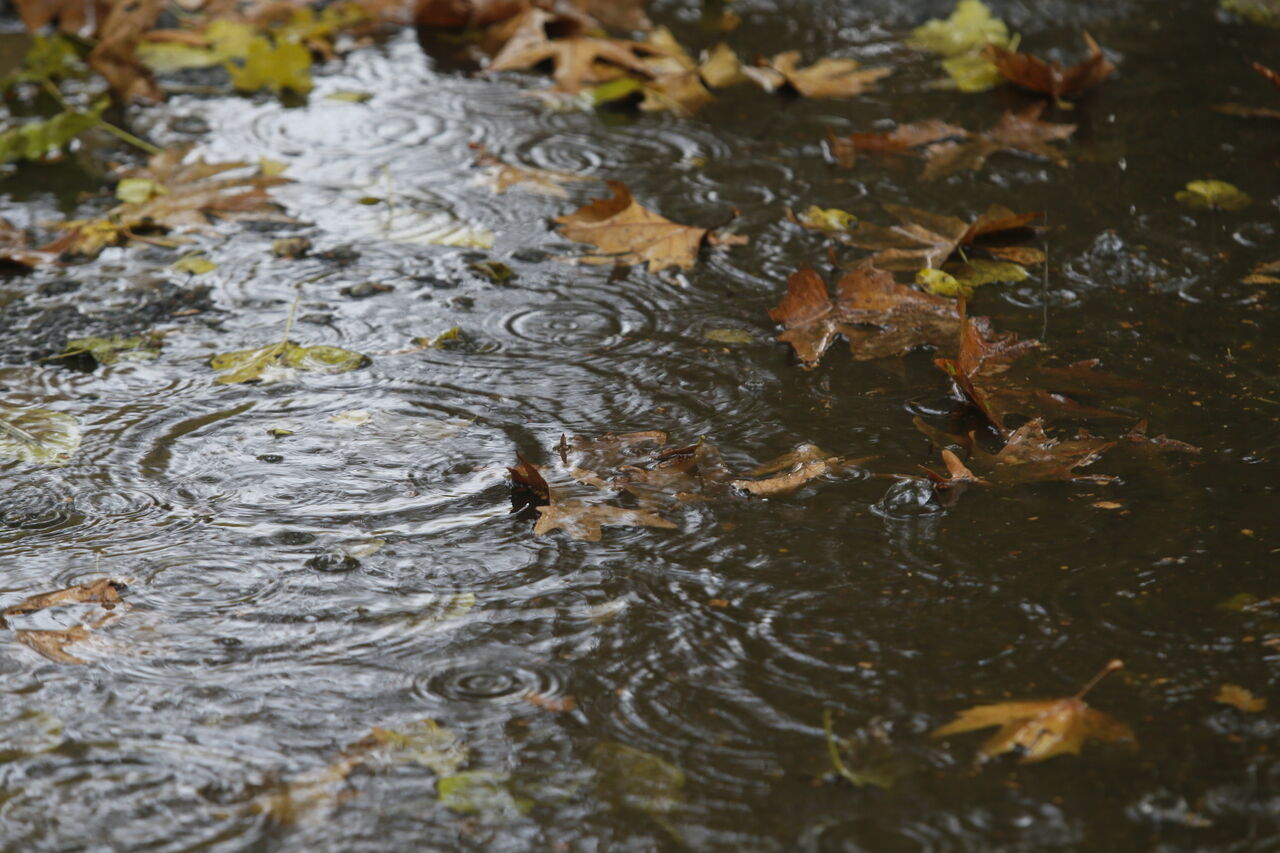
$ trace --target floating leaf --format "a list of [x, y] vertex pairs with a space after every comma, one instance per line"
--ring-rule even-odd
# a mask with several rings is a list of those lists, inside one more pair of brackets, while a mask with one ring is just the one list
[[812, 205], [796, 216], [796, 220], [802, 225], [807, 228], [829, 232], [844, 232], [857, 223], [857, 217], [853, 214], [843, 210], [834, 208], [826, 209], [821, 208], [816, 205]]
[[0, 91], [7, 90], [17, 83], [40, 83], [44, 81], [84, 77], [84, 66], [80, 59], [80, 51], [71, 40], [59, 34], [48, 36], [36, 34], [22, 62], [21, 68], [0, 80]]
[[1230, 183], [1218, 180], [1197, 180], [1186, 183], [1186, 189], [1176, 192], [1175, 198], [1189, 207], [1201, 209], [1220, 209], [1230, 211], [1240, 210], [1252, 204], [1252, 199], [1249, 195]]
[[1248, 284], [1280, 284], [1280, 260], [1268, 262], [1263, 262], [1256, 264], [1248, 275], [1242, 281]]
[[720, 343], [731, 344], [750, 344], [755, 342], [756, 338], [751, 332], [742, 329], [730, 328], [714, 328], [706, 330], [703, 334], [706, 339]]
[[130, 0], [130, 2], [114, 2], [109, 5], [106, 14], [97, 27], [97, 41], [88, 57], [88, 64], [107, 81], [116, 99], [124, 104], [139, 99], [151, 101], [164, 101], [164, 95], [147, 69], [139, 60], [136, 52], [144, 33], [152, 29], [166, 6], [163, 0]]
[[99, 579], [51, 592], [30, 597], [4, 610], [0, 626], [9, 620], [56, 608], [89, 604], [97, 606], [82, 614], [82, 618], [70, 628], [47, 630], [24, 629], [14, 626], [14, 638], [44, 656], [59, 663], [82, 664], [87, 662], [66, 651], [66, 647], [89, 639], [92, 632], [116, 622], [129, 608], [118, 593], [125, 588], [123, 583], [110, 579]]
[[534, 807], [534, 801], [526, 797], [516, 795], [508, 788], [511, 780], [510, 774], [492, 771], [475, 770], [456, 774], [440, 779], [437, 784], [437, 795], [440, 803], [451, 810], [460, 814], [482, 815], [490, 819], [509, 819], [527, 814]]
[[80, 445], [81, 433], [78, 421], [71, 415], [35, 407], [21, 408], [0, 404], [0, 461], [15, 460], [34, 464], [61, 465], [68, 462]]
[[850, 459], [833, 455], [812, 444], [803, 444], [795, 450], [756, 468], [752, 473], [756, 475], [773, 474], [762, 478], [733, 480], [730, 484], [737, 491], [757, 497], [768, 498], [784, 496], [819, 478], [834, 478], [861, 470], [859, 466], [868, 459]]
[[273, 382], [288, 377], [288, 368], [306, 372], [345, 373], [369, 364], [369, 358], [363, 354], [336, 347], [321, 345], [305, 347], [287, 341], [264, 347], [215, 355], [210, 362], [211, 367], [220, 374], [215, 381], [219, 384], [233, 384], [253, 382]]
[[537, 8], [531, 8], [523, 12], [501, 50], [495, 55], [488, 67], [489, 72], [531, 68], [549, 60], [554, 66], [553, 76], [560, 91], [578, 92], [588, 85], [614, 79], [624, 70], [649, 78], [650, 72], [643, 59], [653, 51], [641, 43], [595, 37], [574, 32], [565, 37], [552, 39], [547, 34], [548, 26], [561, 22], [556, 16]]
[[980, 0], [959, 0], [951, 15], [946, 19], [932, 19], [913, 30], [907, 44], [912, 47], [946, 56], [956, 56], [980, 49], [989, 43], [1004, 45], [1008, 43], [1008, 28], [1003, 21], [993, 16], [989, 8]]
[[971, 222], [957, 218], [896, 204], [884, 204], [883, 208], [901, 224], [886, 227], [864, 222], [841, 239], [860, 248], [877, 250], [869, 260], [878, 267], [889, 270], [916, 270], [922, 268], [938, 268], [961, 247], [967, 247], [1023, 264], [1043, 262], [1044, 257], [1040, 250], [994, 244], [1030, 233], [1032, 222], [1040, 217], [1040, 213], [1016, 213], [1000, 205], [993, 205]]
[[927, 162], [920, 179], [929, 180], [964, 170], [980, 170], [990, 155], [1005, 151], [1025, 153], [1045, 159], [1059, 166], [1066, 166], [1067, 160], [1054, 143], [1072, 136], [1077, 125], [1046, 122], [1039, 118], [1047, 104], [1041, 102], [1018, 112], [1006, 111], [996, 125], [981, 134], [973, 135], [962, 141], [942, 141], [929, 146], [925, 153]]
[[835, 737], [831, 709], [826, 709], [822, 718], [827, 741], [828, 754], [834, 770], [843, 778], [857, 787], [874, 786], [889, 791], [898, 778], [899, 773], [895, 763], [887, 759], [878, 760], [873, 756], [858, 755], [856, 763], [852, 759], [848, 760], [841, 753], [850, 749], [852, 745]]
[[112, 365], [122, 360], [129, 361], [139, 361], [155, 359], [160, 353], [161, 337], [153, 334], [126, 338], [118, 335], [109, 338], [93, 337], [70, 339], [61, 354], [51, 357], [47, 360], [68, 360], [88, 356], [96, 363], [104, 365]]
[[767, 91], [773, 91], [785, 85], [807, 98], [840, 98], [857, 96], [873, 88], [875, 82], [891, 74], [893, 69], [885, 68], [861, 69], [860, 63], [852, 59], [824, 58], [805, 68], [799, 68], [801, 52], [793, 50], [776, 55], [766, 63], [756, 66], [743, 66], [740, 71]]
[[872, 152], [892, 154], [915, 154], [914, 149], [948, 139], [969, 137], [969, 133], [963, 128], [935, 119], [908, 124], [900, 124], [894, 130], [883, 133], [857, 132], [844, 137], [838, 137], [828, 129], [828, 138], [832, 154], [837, 163], [846, 168], [852, 168], [860, 152]]
[[566, 183], [592, 180], [592, 178], [563, 172], [514, 165], [504, 162], [493, 155], [482, 145], [472, 144], [477, 153], [474, 165], [483, 170], [474, 183], [490, 187], [496, 194], [502, 194], [512, 188], [519, 188], [532, 193], [566, 199], [569, 195], [562, 185]]
[[256, 36], [249, 44], [242, 64], [227, 62], [225, 66], [236, 89], [245, 92], [253, 92], [267, 88], [278, 94], [287, 89], [302, 95], [308, 94], [313, 86], [310, 74], [312, 59], [310, 51], [302, 44], [291, 41], [274, 42], [263, 36]]
[[596, 793], [616, 808], [634, 810], [654, 816], [660, 816], [678, 807], [683, 800], [683, 790], [686, 780], [685, 771], [649, 752], [618, 743], [606, 741], [597, 744], [589, 756], [596, 773]]
[[87, 112], [73, 111], [64, 111], [48, 119], [33, 121], [0, 131], [0, 164], [23, 160], [38, 160], [61, 150], [80, 134], [102, 124], [102, 114], [108, 103], [103, 100]]
[[1253, 713], [1265, 710], [1267, 706], [1267, 699], [1255, 696], [1248, 689], [1232, 684], [1223, 684], [1213, 701], [1233, 706], [1244, 712]]
[[603, 526], [651, 527], [667, 529], [675, 529], [678, 525], [647, 510], [633, 509], [569, 499], [555, 501], [547, 506], [537, 507], [540, 516], [534, 528], [534, 534], [540, 536], [560, 529], [573, 538], [588, 541], [601, 541]]
[[217, 264], [201, 253], [195, 252], [183, 256], [172, 265], [172, 269], [181, 272], [185, 272], [195, 275], [201, 275], [217, 269]]
[[1078, 754], [1086, 741], [1118, 742], [1135, 740], [1129, 726], [1104, 713], [1091, 708], [1083, 701], [1083, 697], [1104, 675], [1124, 666], [1119, 660], [1113, 660], [1075, 696], [1064, 699], [999, 703], [974, 707], [962, 712], [955, 721], [934, 731], [932, 736], [941, 737], [996, 726], [1001, 728], [981, 748], [978, 758], [982, 761], [1010, 752], [1020, 755], [1020, 763], [1031, 763], [1063, 754]]
[[1045, 94], [1055, 99], [1074, 97], [1103, 81], [1116, 70], [1116, 66], [1107, 60], [1101, 49], [1088, 33], [1084, 31], [1083, 36], [1088, 52], [1087, 58], [1065, 70], [1059, 63], [1049, 63], [1032, 55], [1015, 52], [997, 44], [988, 45], [984, 50], [984, 55], [994, 63], [1002, 76], [1020, 87]]
[[940, 269], [930, 269], [926, 268], [918, 271], [915, 278], [917, 284], [921, 286], [927, 292], [950, 297], [969, 296], [972, 290], [965, 287], [951, 274]]
[[372, 93], [362, 91], [344, 90], [339, 90], [330, 93], [325, 96], [325, 100], [331, 100], [349, 103], [365, 103], [373, 97]]

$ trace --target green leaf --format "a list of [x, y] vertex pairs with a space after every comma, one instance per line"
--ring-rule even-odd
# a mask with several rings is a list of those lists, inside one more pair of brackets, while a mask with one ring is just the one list
[[932, 19], [914, 29], [907, 42], [909, 46], [949, 57], [981, 50], [988, 42], [1007, 47], [1009, 39], [1007, 26], [1003, 21], [992, 16], [990, 9], [980, 0], [960, 0], [949, 19]]
[[299, 94], [307, 94], [313, 86], [309, 71], [312, 62], [311, 53], [304, 45], [290, 41], [274, 44], [264, 36], [255, 36], [249, 43], [242, 66], [228, 61], [225, 66], [236, 89], [245, 92], [254, 92], [267, 87], [278, 94], [287, 88]]
[[110, 338], [90, 337], [68, 340], [63, 352], [46, 360], [64, 360], [87, 356], [102, 365], [112, 365], [121, 360], [138, 361], [156, 359], [160, 353], [161, 339], [156, 335], [139, 336], [126, 338], [117, 335]]
[[593, 87], [589, 89], [589, 95], [593, 103], [597, 105], [613, 102], [627, 98], [643, 89], [643, 85], [638, 79], [631, 77], [621, 77]]
[[467, 268], [498, 284], [503, 284], [515, 277], [515, 273], [509, 266], [501, 262], [493, 261], [483, 261], [471, 264]]
[[925, 268], [918, 271], [915, 278], [916, 283], [928, 292], [950, 297], [969, 296], [970, 290], [964, 287], [950, 274], [939, 269]]
[[1198, 180], [1186, 183], [1186, 189], [1175, 193], [1175, 199], [1190, 207], [1201, 209], [1215, 208], [1231, 211], [1241, 210], [1253, 202], [1250, 196], [1232, 184], [1217, 180]]
[[0, 405], [0, 461], [16, 460], [35, 464], [62, 465], [70, 459], [80, 445], [81, 433], [78, 421], [71, 415], [39, 408], [22, 408]]
[[203, 34], [209, 46], [203, 47], [171, 42], [142, 41], [139, 45], [136, 52], [140, 61], [151, 70], [160, 73], [195, 68], [213, 67], [234, 59], [245, 60], [253, 39], [260, 38], [252, 27], [242, 22], [221, 18], [211, 22]]
[[0, 132], [0, 164], [26, 159], [37, 160], [60, 150], [79, 134], [100, 124], [107, 102], [103, 101], [96, 105], [89, 112], [69, 111], [60, 113], [46, 120], [31, 122]]
[[596, 745], [589, 758], [596, 771], [596, 793], [615, 807], [635, 810], [654, 816], [662, 815], [678, 806], [683, 798], [682, 792], [686, 779], [682, 770], [651, 753], [615, 742], [606, 741]]
[[831, 233], [835, 233], [848, 231], [851, 226], [857, 223], [857, 217], [853, 214], [840, 209], [825, 209], [812, 205], [797, 215], [798, 222], [806, 227]]
[[194, 275], [201, 275], [217, 269], [217, 264], [198, 252], [194, 252], [183, 256], [171, 266], [172, 269]]
[[944, 270], [955, 278], [961, 287], [971, 290], [983, 285], [1001, 282], [1019, 282], [1028, 278], [1030, 274], [1024, 266], [1010, 261], [983, 259], [971, 259], [966, 262], [945, 264]]
[[165, 194], [169, 191], [164, 185], [151, 178], [122, 178], [116, 188], [116, 197], [123, 202], [141, 204], [156, 196]]
[[0, 80], [0, 90], [7, 90], [17, 83], [39, 83], [49, 80], [84, 77], [85, 71], [84, 65], [80, 60], [80, 52], [72, 41], [59, 34], [47, 37], [36, 35], [23, 61], [22, 68]]
[[215, 381], [219, 384], [235, 384], [253, 382], [269, 383], [288, 378], [291, 370], [331, 373], [344, 373], [364, 366], [370, 361], [365, 355], [345, 349], [322, 345], [304, 348], [289, 341], [261, 348], [238, 351], [216, 355], [210, 361], [211, 367], [220, 374]]
[[1253, 23], [1273, 27], [1280, 27], [1280, 0], [1221, 0], [1221, 6], [1224, 10], [1240, 16]]
[[534, 804], [533, 800], [513, 794], [509, 788], [510, 774], [492, 771], [477, 770], [463, 772], [440, 779], [438, 783], [437, 796], [440, 803], [451, 810], [461, 814], [481, 815], [487, 818], [507, 819], [528, 814]]

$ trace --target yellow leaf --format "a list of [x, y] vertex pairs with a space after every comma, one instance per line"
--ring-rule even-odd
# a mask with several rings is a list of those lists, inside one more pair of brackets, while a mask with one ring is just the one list
[[806, 227], [831, 233], [844, 232], [857, 223], [857, 217], [853, 214], [843, 210], [833, 208], [825, 209], [812, 205], [797, 215], [797, 222]]
[[911, 38], [907, 42], [909, 46], [946, 56], [956, 56], [978, 50], [990, 42], [1003, 46], [1008, 45], [1008, 30], [1005, 23], [992, 15], [990, 9], [980, 0], [960, 0], [948, 19], [932, 19], [913, 30]]
[[1231, 211], [1240, 210], [1252, 203], [1251, 197], [1232, 184], [1218, 180], [1198, 180], [1186, 183], [1186, 189], [1176, 193], [1175, 198], [1187, 206], [1200, 209], [1215, 208]]
[[127, 203], [140, 204], [149, 200], [153, 197], [166, 193], [167, 189], [161, 184], [149, 178], [124, 178], [118, 184], [116, 190], [116, 197], [120, 200]]
[[1242, 711], [1251, 713], [1263, 711], [1268, 706], [1265, 698], [1255, 697], [1248, 689], [1232, 684], [1223, 684], [1213, 701], [1234, 706]]
[[287, 41], [275, 45], [264, 36], [256, 36], [249, 44], [242, 66], [228, 61], [225, 66], [236, 90], [253, 92], [267, 87], [278, 94], [287, 88], [299, 94], [306, 94], [313, 88], [309, 70], [312, 62], [310, 52], [303, 44]]
[[919, 270], [916, 274], [915, 282], [928, 292], [951, 297], [967, 296], [971, 293], [970, 289], [964, 286], [952, 275], [940, 269], [925, 268]]
[[191, 253], [184, 256], [174, 263], [171, 267], [178, 271], [187, 272], [193, 275], [200, 275], [216, 270], [218, 265], [199, 253]]

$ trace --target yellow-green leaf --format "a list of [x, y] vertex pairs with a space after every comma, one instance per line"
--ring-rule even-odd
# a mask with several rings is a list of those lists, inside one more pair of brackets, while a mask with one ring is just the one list
[[101, 365], [112, 365], [121, 360], [137, 361], [154, 359], [159, 355], [161, 339], [158, 335], [150, 335], [125, 338], [117, 335], [110, 338], [90, 337], [73, 339], [68, 341], [62, 353], [46, 360], [62, 360], [88, 356]]
[[210, 361], [211, 367], [220, 374], [215, 381], [219, 384], [235, 384], [253, 382], [269, 383], [287, 378], [291, 370], [331, 373], [342, 373], [357, 369], [367, 364], [370, 359], [362, 354], [337, 347], [325, 346], [302, 347], [289, 341], [255, 349], [238, 351], [216, 355]]
[[34, 407], [24, 408], [0, 405], [0, 461], [16, 460], [35, 464], [62, 465], [70, 459], [80, 445], [81, 433], [77, 419], [67, 414]]
[[995, 64], [979, 51], [945, 58], [941, 64], [959, 91], [967, 93], [974, 93], [988, 90], [1003, 82], [1003, 78]]
[[437, 782], [437, 795], [440, 803], [451, 810], [460, 814], [479, 814], [494, 817], [513, 817], [526, 814], [533, 808], [534, 803], [531, 799], [513, 794], [509, 788], [510, 774], [495, 771], [475, 770], [450, 775]]
[[242, 66], [228, 61], [226, 67], [236, 90], [252, 92], [267, 88], [278, 94], [287, 88], [299, 94], [307, 94], [313, 86], [309, 71], [312, 61], [310, 50], [301, 44], [288, 41], [274, 44], [264, 36], [255, 36], [249, 43]]
[[1000, 282], [1019, 282], [1029, 278], [1029, 273], [1025, 267], [1015, 262], [984, 259], [970, 259], [970, 261], [945, 265], [944, 270], [955, 278], [962, 288], [971, 289], [988, 284]]
[[30, 122], [0, 132], [0, 164], [23, 160], [37, 160], [59, 151], [79, 134], [101, 124], [101, 116], [108, 102], [102, 101], [87, 112], [65, 111], [45, 120]]
[[216, 264], [200, 253], [190, 253], [182, 257], [172, 265], [172, 269], [194, 275], [200, 275], [218, 269]]
[[816, 205], [812, 205], [797, 215], [798, 222], [806, 227], [831, 233], [846, 231], [857, 222], [857, 217], [853, 214], [843, 210], [834, 208], [826, 209], [821, 208]]
[[704, 338], [720, 343], [733, 344], [746, 344], [755, 343], [756, 337], [744, 329], [726, 328], [715, 328], [704, 331]]
[[353, 103], [362, 103], [372, 99], [372, 94], [368, 92], [348, 90], [340, 90], [328, 94], [324, 97], [329, 100]]
[[962, 285], [957, 279], [950, 274], [940, 269], [925, 268], [919, 270], [916, 275], [915, 282], [928, 292], [950, 297], [969, 296], [970, 290]]
[[1232, 184], [1218, 180], [1199, 180], [1186, 183], [1186, 189], [1176, 192], [1175, 198], [1187, 206], [1200, 209], [1215, 208], [1231, 211], [1236, 211], [1248, 206], [1252, 201], [1250, 196]]
[[136, 204], [141, 204], [156, 196], [167, 193], [167, 189], [160, 183], [149, 178], [123, 178], [117, 185], [115, 194], [118, 199], [124, 202]]
[[1006, 47], [1009, 39], [1007, 26], [1002, 20], [994, 17], [988, 7], [979, 0], [959, 0], [951, 16], [946, 19], [932, 19], [914, 29], [908, 42], [909, 46], [946, 56], [955, 56], [979, 50], [989, 42]]

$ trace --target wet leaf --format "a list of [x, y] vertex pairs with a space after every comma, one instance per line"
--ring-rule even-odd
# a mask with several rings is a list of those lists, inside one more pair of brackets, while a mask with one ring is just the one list
[[945, 264], [942, 269], [953, 276], [962, 289], [970, 291], [985, 284], [1009, 282], [1016, 283], [1029, 278], [1029, 272], [1021, 264], [1009, 261], [975, 258], [962, 262]]
[[1231, 705], [1244, 712], [1251, 713], [1261, 712], [1267, 708], [1267, 700], [1253, 695], [1248, 689], [1232, 684], [1223, 684], [1214, 698], [1215, 702]]
[[397, 729], [373, 728], [369, 737], [354, 744], [356, 748], [366, 747], [372, 752], [379, 751], [384, 764], [388, 759], [395, 763], [411, 762], [429, 769], [441, 779], [457, 773], [458, 769], [469, 760], [469, 749], [454, 732], [429, 719], [422, 719]]
[[1223, 9], [1246, 19], [1253, 23], [1273, 27], [1280, 27], [1280, 4], [1274, 0], [1220, 0], [1220, 4]]
[[98, 30], [98, 40], [88, 57], [88, 64], [106, 79], [116, 98], [124, 103], [136, 100], [163, 101], [164, 96], [146, 67], [139, 61], [136, 51], [144, 33], [153, 28], [165, 5], [164, 0], [115, 0]]
[[74, 607], [78, 605], [98, 605], [92, 609], [79, 608], [76, 612], [82, 614], [76, 625], [65, 629], [24, 629], [13, 626], [15, 639], [57, 663], [82, 664], [87, 662], [67, 651], [68, 646], [87, 641], [95, 630], [103, 628], [117, 621], [131, 608], [120, 596], [119, 591], [125, 588], [123, 583], [110, 579], [100, 579], [51, 592], [30, 597], [4, 610], [0, 625], [4, 625], [9, 620], [62, 607]]
[[1046, 106], [1042, 101], [1019, 112], [1006, 111], [997, 124], [983, 133], [971, 136], [963, 141], [944, 141], [929, 145], [925, 152], [926, 166], [921, 175], [921, 180], [930, 180], [964, 170], [979, 170], [992, 154], [1007, 151], [1028, 154], [1048, 160], [1058, 166], [1066, 166], [1067, 160], [1055, 143], [1071, 136], [1075, 131], [1077, 125], [1046, 122], [1038, 118]]
[[969, 401], [973, 403], [998, 430], [1007, 435], [1006, 417], [1014, 413], [1033, 418], [1052, 419], [1058, 417], [1116, 417], [1115, 413], [1080, 404], [1067, 395], [1071, 393], [1104, 393], [1109, 390], [1131, 387], [1132, 383], [1095, 371], [1096, 362], [1082, 362], [1061, 368], [1047, 368], [1021, 361], [1026, 357], [1041, 350], [1040, 342], [1032, 339], [1020, 340], [1014, 334], [992, 335], [988, 321], [982, 318], [968, 317], [963, 327], [957, 357], [936, 359], [935, 364], [946, 373]]
[[84, 66], [80, 59], [80, 52], [71, 40], [59, 34], [48, 36], [36, 34], [23, 60], [21, 68], [0, 80], [0, 91], [7, 90], [17, 83], [32, 83], [39, 84], [47, 80], [55, 80], [84, 77]]
[[63, 360], [76, 359], [86, 355], [98, 364], [111, 365], [123, 360], [128, 361], [139, 361], [155, 359], [160, 355], [161, 337], [155, 334], [146, 336], [124, 337], [117, 335], [110, 338], [92, 337], [72, 339], [68, 341], [62, 353], [49, 359]]
[[1280, 284], [1280, 260], [1275, 261], [1258, 263], [1253, 268], [1250, 274], [1243, 279], [1243, 283], [1252, 284]]
[[516, 454], [519, 464], [508, 468], [512, 482], [514, 488], [528, 492], [541, 501], [550, 501], [550, 488], [538, 468], [527, 460], [517, 450]]
[[712, 235], [709, 229], [675, 223], [644, 207], [634, 201], [626, 185], [618, 181], [607, 181], [612, 197], [593, 201], [573, 213], [555, 218], [566, 238], [595, 245], [599, 252], [576, 258], [579, 262], [593, 264], [610, 263], [624, 265], [647, 263], [649, 272], [656, 272], [673, 266], [687, 270], [695, 264], [700, 246]]
[[310, 74], [312, 59], [310, 51], [302, 44], [292, 41], [273, 42], [264, 36], [257, 36], [249, 44], [242, 64], [227, 62], [225, 66], [236, 89], [245, 92], [254, 92], [266, 88], [278, 94], [287, 89], [302, 95], [309, 93], [313, 85]]
[[192, 68], [204, 68], [222, 65], [231, 60], [245, 60], [251, 43], [257, 38], [262, 38], [253, 27], [244, 21], [220, 17], [211, 21], [202, 34], [200, 44], [192, 44], [178, 40], [157, 40], [154, 32], [138, 46], [137, 55], [142, 63], [158, 74]]
[[55, 22], [61, 32], [85, 36], [92, 35], [94, 22], [105, 10], [105, 4], [91, 0], [14, 0], [14, 5], [28, 31], [33, 33]]
[[38, 160], [59, 152], [81, 133], [98, 126], [102, 123], [102, 114], [108, 103], [103, 100], [87, 112], [73, 111], [64, 111], [48, 119], [29, 122], [0, 131], [0, 163], [7, 163], [23, 160]]
[[201, 253], [194, 252], [183, 256], [172, 265], [172, 269], [194, 275], [201, 275], [217, 269], [217, 264], [209, 259]]
[[573, 538], [588, 541], [601, 541], [603, 526], [651, 527], [666, 529], [676, 529], [677, 525], [648, 510], [626, 508], [610, 505], [570, 499], [566, 500], [553, 500], [551, 504], [537, 508], [540, 516], [534, 528], [534, 534], [540, 536], [560, 529]]
[[836, 738], [834, 731], [831, 710], [826, 709], [823, 716], [824, 730], [826, 734], [828, 753], [832, 766], [836, 773], [856, 787], [874, 786], [886, 790], [890, 790], [898, 778], [899, 769], [891, 759], [886, 756], [863, 755], [870, 750], [862, 749], [847, 759], [842, 753], [850, 752], [856, 747], [853, 743]]
[[756, 341], [755, 335], [745, 329], [729, 328], [715, 328], [704, 331], [704, 338], [718, 343], [733, 344], [750, 344]]
[[488, 66], [488, 72], [528, 69], [547, 61], [554, 63], [553, 77], [560, 91], [577, 93], [590, 84], [605, 82], [627, 71], [648, 79], [650, 72], [643, 59], [652, 52], [641, 43], [576, 34], [554, 39], [548, 37], [547, 25], [557, 22], [557, 16], [537, 8], [529, 8], [520, 15], [504, 45]]
[[917, 285], [927, 292], [949, 297], [970, 296], [972, 291], [964, 286], [951, 274], [940, 269], [922, 269], [917, 272], [915, 279]]
[[930, 345], [945, 346], [954, 342], [960, 327], [960, 317], [953, 302], [935, 295], [926, 294], [894, 282], [892, 275], [865, 262], [845, 274], [838, 282], [836, 300], [832, 300], [821, 277], [810, 268], [803, 268], [789, 276], [787, 293], [777, 307], [770, 309], [770, 317], [786, 327], [777, 339], [791, 344], [805, 367], [814, 367], [837, 336], [842, 335], [848, 340], [853, 357], [858, 360], [900, 356], [919, 346]]
[[821, 478], [835, 478], [859, 472], [868, 458], [852, 459], [831, 454], [812, 444], [805, 444], [792, 451], [755, 469], [752, 473], [758, 476], [768, 474], [773, 475], [756, 479], [735, 479], [730, 484], [735, 490], [757, 497], [771, 498], [790, 494], [811, 481]]
[[[937, 488], [948, 489], [958, 482], [1003, 486], [1021, 485], [1034, 482], [1069, 481], [1111, 482], [1114, 478], [1106, 475], [1089, 475], [1078, 473], [1077, 469], [1090, 465], [1105, 452], [1117, 445], [1116, 441], [1083, 434], [1072, 440], [1062, 441], [1051, 438], [1045, 433], [1043, 421], [1037, 419], [1025, 423], [1012, 433], [998, 453], [992, 454], [985, 451], [970, 437], [967, 443], [971, 455], [966, 464], [952, 451], [945, 449], [941, 452], [948, 471], [948, 478], [925, 469]], [[915, 418], [917, 428], [929, 435], [933, 435], [920, 419]]]
[[900, 124], [892, 131], [881, 133], [861, 132], [839, 137], [828, 131], [828, 138], [832, 155], [839, 165], [850, 169], [855, 163], [859, 153], [866, 152], [916, 155], [915, 149], [949, 139], [969, 137], [969, 133], [963, 128], [934, 119], [908, 124]]
[[805, 68], [799, 68], [801, 53], [793, 50], [778, 54], [762, 66], [743, 66], [740, 72], [766, 90], [771, 92], [785, 85], [806, 98], [837, 98], [854, 97], [872, 89], [877, 81], [891, 74], [893, 69], [885, 68], [861, 69], [860, 63], [852, 59], [824, 58]]
[[834, 208], [825, 209], [816, 205], [812, 205], [794, 217], [797, 222], [807, 228], [832, 233], [837, 233], [846, 231], [857, 224], [857, 217], [853, 214], [843, 210]]
[[295, 260], [306, 256], [312, 247], [311, 241], [305, 237], [290, 237], [273, 239], [271, 246], [271, 252], [276, 257]]
[[489, 819], [508, 819], [528, 814], [534, 806], [534, 801], [526, 797], [515, 795], [509, 788], [511, 777], [509, 773], [481, 770], [461, 772], [441, 779], [437, 782], [437, 795], [440, 803], [451, 810], [460, 814], [482, 815]]
[[497, 194], [504, 194], [508, 189], [517, 188], [536, 194], [567, 199], [568, 194], [563, 185], [567, 183], [594, 180], [589, 177], [562, 172], [514, 165], [504, 162], [493, 155], [482, 145], [472, 144], [477, 153], [474, 165], [482, 169], [474, 183], [491, 188]]
[[10, 265], [25, 268], [31, 268], [57, 260], [55, 255], [32, 248], [30, 239], [25, 231], [0, 218], [0, 265]]
[[34, 407], [23, 408], [0, 404], [0, 461], [16, 460], [33, 464], [61, 465], [69, 461], [80, 445], [81, 437], [79, 422], [71, 415]]
[[734, 51], [725, 42], [720, 42], [708, 52], [699, 67], [700, 76], [707, 86], [714, 88], [725, 88], [747, 82], [748, 78], [743, 74], [741, 62]]
[[254, 382], [269, 383], [288, 378], [292, 371], [332, 373], [345, 373], [369, 364], [369, 358], [363, 354], [336, 347], [321, 345], [306, 347], [287, 341], [269, 346], [215, 355], [210, 361], [210, 366], [220, 374], [215, 380], [217, 384], [234, 384]]
[[945, 58], [942, 65], [956, 89], [961, 92], [972, 93], [987, 91], [1002, 82], [1004, 78], [995, 64], [980, 50], [973, 52]]
[[912, 47], [929, 51], [944, 57], [943, 66], [958, 89], [964, 92], [985, 91], [998, 83], [1001, 77], [994, 63], [982, 53], [988, 43], [1004, 47], [1010, 44], [1006, 23], [992, 15], [989, 8], [979, 0], [960, 0], [951, 16], [946, 19], [932, 19], [914, 30], [907, 44]]
[[1102, 676], [1123, 666], [1120, 661], [1114, 660], [1075, 696], [1063, 699], [1036, 701], [1008, 702], [977, 706], [962, 712], [955, 721], [935, 730], [932, 736], [939, 737], [997, 726], [1001, 728], [979, 749], [978, 760], [985, 761], [1005, 753], [1020, 755], [1020, 763], [1032, 763], [1063, 754], [1078, 754], [1086, 741], [1094, 740], [1104, 742], [1134, 742], [1133, 730], [1126, 724], [1088, 706], [1082, 697]]
[[414, 21], [417, 26], [441, 28], [481, 27], [511, 18], [528, 6], [525, 0], [415, 0]]
[[996, 245], [1009, 239], [1029, 235], [1032, 222], [1040, 217], [1039, 213], [1018, 214], [1000, 205], [993, 205], [971, 223], [958, 218], [895, 204], [885, 204], [883, 208], [901, 224], [886, 227], [864, 222], [842, 237], [844, 241], [857, 247], [876, 250], [869, 260], [880, 269], [913, 271], [922, 268], [938, 268], [962, 246], [1019, 263], [1038, 263], [1044, 260], [1040, 250]]
[[1103, 81], [1117, 69], [1107, 58], [1088, 32], [1083, 32], [1083, 36], [1088, 52], [1087, 58], [1065, 70], [1059, 63], [1049, 63], [1029, 54], [1015, 52], [997, 44], [988, 45], [984, 51], [985, 56], [995, 64], [1001, 75], [1014, 84], [1029, 90], [1046, 94], [1055, 99], [1075, 97]]
[[1201, 209], [1220, 209], [1230, 211], [1240, 210], [1252, 204], [1252, 199], [1249, 195], [1230, 183], [1218, 180], [1199, 180], [1188, 182], [1185, 189], [1177, 192], [1174, 197], [1186, 206]]
[[683, 800], [683, 790], [686, 778], [683, 770], [651, 753], [619, 743], [606, 741], [596, 744], [590, 755], [590, 761], [596, 772], [596, 794], [616, 808], [633, 810], [654, 816], [662, 815], [678, 807]]

